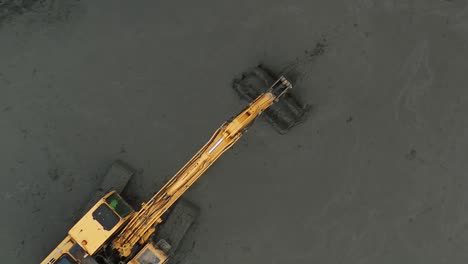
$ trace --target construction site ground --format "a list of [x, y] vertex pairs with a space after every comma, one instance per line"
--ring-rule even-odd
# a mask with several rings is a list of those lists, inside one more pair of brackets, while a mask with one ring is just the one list
[[242, 140], [206, 173], [184, 197], [200, 207], [200, 214], [181, 246], [180, 252], [186, 264], [373, 263], [464, 263], [468, 258], [468, 74], [468, 1], [362, 0], [329, 0], [141, 1], [44, 0], [40, 1], [2, 1], [0, 16], [0, 226], [2, 263], [38, 263], [55, 247], [80, 215], [80, 210], [92, 195], [97, 182], [114, 160], [123, 159], [138, 170], [127, 190], [132, 201], [146, 200], [192, 156], [218, 126], [245, 106], [231, 88], [231, 82], [238, 74], [260, 63], [295, 76], [295, 92], [314, 107], [307, 121], [281, 136], [263, 120], [255, 123]]

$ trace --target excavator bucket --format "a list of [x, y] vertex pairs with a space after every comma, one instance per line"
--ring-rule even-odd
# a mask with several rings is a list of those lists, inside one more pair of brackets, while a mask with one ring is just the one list
[[[278, 101], [265, 111], [263, 117], [281, 134], [285, 134], [293, 127], [304, 120], [308, 111], [310, 110], [310, 106], [303, 104], [293, 93], [289, 92], [281, 97]], [[235, 78], [233, 82], [233, 88], [243, 100], [250, 102], [257, 98], [262, 93], [272, 86], [277, 80], [271, 72], [266, 67], [259, 65], [250, 71], [242, 74], [240, 78]]]

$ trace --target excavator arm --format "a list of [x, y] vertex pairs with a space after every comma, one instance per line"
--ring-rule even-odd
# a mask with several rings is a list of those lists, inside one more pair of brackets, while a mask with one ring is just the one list
[[264, 93], [257, 97], [248, 107], [235, 117], [225, 123], [217, 130], [206, 144], [167, 182], [163, 188], [159, 191], [147, 202], [142, 204], [141, 209], [136, 213], [132, 217], [128, 223], [116, 236], [112, 242], [113, 248], [117, 250], [122, 257], [127, 257], [131, 255], [133, 250], [136, 245], [144, 245], [149, 238], [154, 232], [157, 225], [162, 222], [162, 216], [183, 194], [221, 155], [238, 141], [244, 132], [262, 112], [266, 110], [288, 90], [292, 87], [291, 83], [282, 76]]

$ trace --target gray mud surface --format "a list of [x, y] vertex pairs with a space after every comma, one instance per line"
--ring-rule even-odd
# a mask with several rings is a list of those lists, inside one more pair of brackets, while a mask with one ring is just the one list
[[[39, 1], [35, 3], [0, 0], [0, 194], [0, 226], [2, 263], [38, 263], [62, 238], [92, 194], [95, 184], [115, 158], [125, 160], [139, 170], [128, 188], [136, 200], [146, 199], [186, 162], [223, 121], [239, 111], [243, 105], [230, 86], [234, 76], [260, 63], [279, 71], [291, 69], [297, 75], [295, 92], [314, 107], [309, 119], [286, 135], [280, 137], [266, 122], [258, 121], [239, 143], [205, 174], [184, 197], [201, 207], [200, 216], [181, 246], [186, 262], [195, 264], [234, 263], [390, 263], [465, 263], [468, 258], [468, 118], [468, 1], [363, 0], [155, 1]], [[318, 54], [315, 48], [326, 39], [326, 44]]]

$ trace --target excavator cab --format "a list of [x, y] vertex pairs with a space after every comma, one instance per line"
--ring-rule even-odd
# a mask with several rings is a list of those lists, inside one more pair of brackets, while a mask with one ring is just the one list
[[134, 211], [116, 191], [112, 191], [99, 200], [70, 230], [69, 234], [74, 241], [78, 242], [89, 255], [94, 255], [114, 234], [118, 230], [123, 226], [132, 215]]
[[[91, 200], [85, 207], [83, 216], [68, 233], [64, 240], [40, 264], [90, 264], [117, 263], [114, 255], [109, 255], [108, 238], [114, 236], [122, 227], [128, 223], [128, 219], [134, 215], [134, 211], [119, 194], [136, 171], [123, 161], [115, 161], [104, 176], [100, 186]], [[126, 263], [137, 264], [163, 264], [167, 262], [194, 221], [198, 214], [198, 208], [189, 202], [180, 200], [172, 209], [165, 219], [163, 224], [158, 227], [158, 233], [154, 238], [142, 245]], [[106, 242], [94, 243], [96, 239]], [[114, 191], [105, 193], [105, 189]]]
[[105, 244], [127, 221], [134, 214], [134, 209], [124, 201], [124, 199], [115, 191], [111, 191], [102, 198], [74, 225], [70, 230], [67, 236], [52, 252], [41, 264], [71, 264], [86, 263], [85, 258], [93, 255], [102, 248]]

